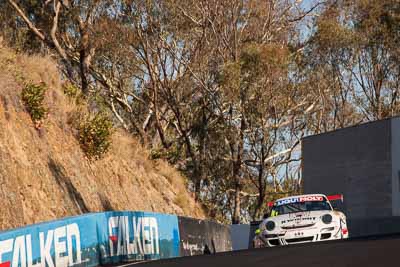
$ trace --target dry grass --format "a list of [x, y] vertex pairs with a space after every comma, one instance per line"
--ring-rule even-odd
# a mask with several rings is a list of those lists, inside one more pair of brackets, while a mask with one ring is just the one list
[[180, 207], [181, 207], [184, 213], [188, 213], [192, 212], [190, 210], [191, 204], [190, 206], [191, 200], [187, 194], [187, 192], [186, 192], [181, 189], [177, 194], [174, 200], [174, 203]]
[[[204, 212], [186, 190], [185, 179], [180, 173], [163, 161], [149, 161], [149, 151], [143, 148], [138, 141], [120, 129], [114, 133], [111, 149], [104, 158], [95, 162], [88, 161], [82, 152], [74, 135], [74, 129], [68, 122], [68, 117], [76, 113], [79, 108], [63, 94], [56, 63], [49, 57], [17, 55], [12, 50], [0, 45], [0, 198], [2, 202], [0, 209], [0, 230], [57, 218], [70, 215], [107, 210], [135, 210], [152, 211], [204, 218]], [[49, 108], [49, 114], [39, 132], [35, 129], [29, 116], [21, 104], [21, 92], [23, 81], [45, 82], [50, 87], [46, 95], [45, 105]]]
[[183, 180], [181, 176], [177, 176], [176, 173], [177, 172], [169, 167], [165, 162], [161, 161], [159, 161], [157, 165], [157, 169], [160, 174], [161, 175], [167, 179], [170, 184], [175, 186], [175, 185], [184, 183], [183, 182]]
[[22, 54], [17, 54], [11, 49], [6, 47], [0, 43], [0, 71], [9, 73], [17, 84], [21, 86], [28, 81], [37, 84], [44, 82], [49, 88], [54, 89], [48, 91], [46, 99], [46, 104], [49, 108], [51, 114], [61, 120], [65, 120], [68, 114], [76, 109], [76, 107], [69, 104], [64, 95], [60, 89], [62, 84], [57, 66], [56, 61], [49, 56], [41, 56], [37, 55], [33, 56], [29, 56]]
[[48, 56], [41, 56], [37, 55], [33, 56], [27, 56], [23, 54], [17, 54], [11, 49], [4, 46], [0, 44], [0, 65], [2, 69], [7, 71], [14, 75], [16, 82], [27, 81], [32, 81], [36, 83], [42, 82], [46, 83], [49, 87], [56, 88], [61, 88], [61, 81], [59, 77], [59, 73], [56, 62], [52, 58]]

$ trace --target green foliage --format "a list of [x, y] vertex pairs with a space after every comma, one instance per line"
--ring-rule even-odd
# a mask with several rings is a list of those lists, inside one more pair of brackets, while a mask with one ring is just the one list
[[321, 20], [318, 24], [318, 32], [315, 38], [319, 46], [323, 49], [334, 49], [336, 50], [350, 48], [353, 44], [359, 40], [361, 36], [356, 35], [352, 30], [347, 28], [334, 20]]
[[252, 71], [257, 70], [263, 64], [262, 60], [263, 60], [260, 47], [254, 44], [248, 46], [242, 51], [240, 59], [241, 59], [242, 71], [246, 72], [247, 71], [251, 72]]
[[180, 147], [175, 144], [171, 145], [168, 149], [162, 148], [155, 148], [151, 150], [150, 154], [150, 158], [153, 160], [161, 159], [165, 159], [170, 163], [174, 164], [179, 159], [180, 155], [180, 151], [181, 151]]
[[240, 93], [241, 79], [241, 67], [239, 63], [232, 62], [228, 62], [222, 67], [222, 71], [219, 74], [218, 78], [218, 82], [222, 87], [226, 96], [230, 99], [237, 99]]
[[64, 93], [70, 100], [74, 101], [77, 105], [84, 103], [84, 99], [85, 99], [84, 95], [82, 93], [81, 89], [72, 83], [71, 82], [67, 82], [63, 84], [62, 87]]
[[219, 85], [221, 85], [227, 98], [233, 100], [237, 101], [244, 96], [242, 92], [252, 90], [258, 90], [260, 86], [266, 82], [266, 76], [270, 79], [279, 80], [280, 77], [285, 77], [287, 73], [290, 52], [288, 46], [277, 44], [262, 44], [250, 43], [242, 49], [239, 60], [235, 61], [229, 61], [223, 65], [217, 79]]
[[152, 149], [150, 152], [150, 158], [153, 160], [155, 160], [163, 158], [164, 154], [162, 151], [163, 150], [157, 149]]
[[79, 95], [80, 91], [80, 89], [78, 88], [73, 84], [69, 82], [65, 82], [67, 83], [64, 83], [62, 87], [63, 87], [63, 91], [65, 95], [72, 99], [77, 97]]
[[25, 84], [25, 85], [22, 91], [22, 99], [31, 117], [34, 122], [40, 122], [45, 117], [47, 113], [47, 109], [44, 105], [44, 101], [45, 95], [47, 88], [44, 83], [36, 84], [29, 82]]
[[113, 125], [111, 119], [105, 113], [99, 112], [93, 117], [87, 117], [82, 120], [79, 124], [78, 128], [79, 134], [79, 141], [83, 150], [87, 156], [91, 159], [98, 159], [102, 157], [109, 149], [111, 144], [111, 140], [113, 132]]

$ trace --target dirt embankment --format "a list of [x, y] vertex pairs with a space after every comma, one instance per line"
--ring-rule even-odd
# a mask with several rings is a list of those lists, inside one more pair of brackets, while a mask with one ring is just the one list
[[[49, 58], [34, 57], [17, 54], [0, 45], [0, 226], [1, 230], [82, 213], [112, 210], [134, 210], [153, 211], [204, 218], [204, 213], [186, 190], [184, 178], [174, 169], [163, 161], [154, 162], [148, 159], [148, 152], [135, 139], [119, 130], [114, 134], [112, 148], [103, 159], [93, 162], [87, 160], [74, 136], [74, 130], [68, 123], [68, 119], [75, 106], [62, 92], [61, 83], [56, 64]], [[44, 81], [49, 87], [46, 96], [46, 104], [49, 109], [49, 114], [40, 131], [36, 130], [21, 101], [22, 80]]]

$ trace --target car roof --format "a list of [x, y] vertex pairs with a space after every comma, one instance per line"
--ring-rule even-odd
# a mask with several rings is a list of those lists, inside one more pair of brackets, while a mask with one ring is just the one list
[[326, 195], [322, 194], [305, 194], [301, 195], [297, 195], [281, 198], [274, 201], [275, 202], [283, 200], [288, 199], [299, 197], [315, 196], [321, 196], [327, 198]]

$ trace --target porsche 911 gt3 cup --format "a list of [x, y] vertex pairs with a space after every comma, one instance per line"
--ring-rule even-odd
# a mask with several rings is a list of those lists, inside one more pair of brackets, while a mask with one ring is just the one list
[[312, 194], [308, 195], [304, 195], [282, 198], [268, 204], [271, 208], [270, 214], [259, 226], [254, 242], [254, 247], [269, 247], [311, 242], [341, 239], [349, 238], [349, 233], [347, 228], [346, 217], [342, 212], [333, 209], [330, 200], [344, 200], [342, 195], [327, 196], [320, 194]]

